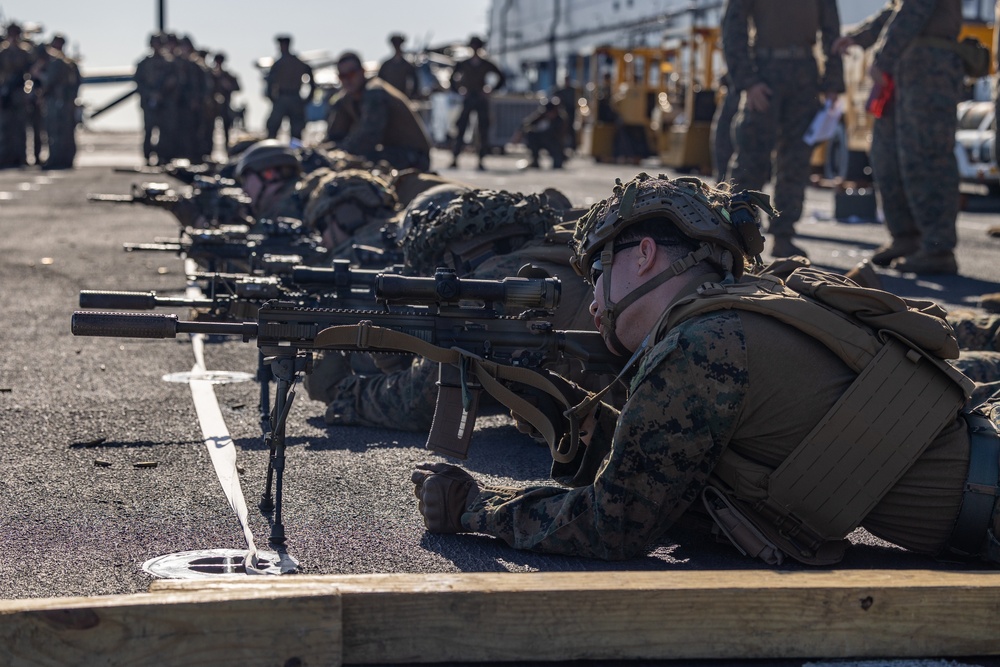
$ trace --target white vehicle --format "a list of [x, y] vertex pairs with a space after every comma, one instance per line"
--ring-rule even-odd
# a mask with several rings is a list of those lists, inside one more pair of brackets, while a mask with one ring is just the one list
[[965, 182], [985, 184], [992, 193], [1000, 193], [1000, 169], [997, 164], [995, 107], [993, 101], [968, 101], [960, 103], [957, 109], [958, 123], [956, 134], [955, 152], [961, 180]]

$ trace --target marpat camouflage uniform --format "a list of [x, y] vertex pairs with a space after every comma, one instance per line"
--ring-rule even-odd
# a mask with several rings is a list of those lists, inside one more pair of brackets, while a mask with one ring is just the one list
[[[605, 559], [637, 557], [651, 548], [697, 499], [714, 474], [725, 475], [715, 468], [725, 448], [775, 469], [807, 435], [853, 381], [856, 375], [820, 342], [768, 316], [742, 311], [695, 316], [670, 330], [647, 352], [632, 382], [629, 399], [620, 413], [603, 405], [593, 441], [577, 458], [586, 471], [579, 487], [484, 488], [461, 520], [466, 530], [497, 536], [515, 548]], [[923, 553], [937, 553], [949, 539], [960, 504], [968, 465], [969, 440], [964, 420], [955, 418], [861, 523], [871, 532], [898, 545]]]
[[[173, 99], [176, 95], [178, 87], [178, 76], [173, 64], [173, 58], [166, 56], [161, 49], [156, 49], [144, 58], [136, 65], [134, 77], [142, 111], [144, 128], [143, 153], [147, 163], [151, 161], [151, 157], [155, 152], [158, 164], [163, 164], [177, 156], [176, 146], [170, 145], [176, 136], [176, 114], [172, 113]], [[154, 143], [154, 128], [157, 136]]]
[[954, 50], [921, 42], [926, 37], [956, 41], [961, 27], [961, 0], [891, 0], [884, 9], [849, 35], [861, 46], [875, 48], [873, 64], [893, 78], [895, 88], [891, 106], [874, 124], [870, 158], [888, 229], [894, 240], [918, 244], [925, 253], [934, 254], [952, 251], [956, 244], [956, 221], [959, 208], [959, 173], [954, 153], [956, 126], [956, 106], [960, 98], [963, 80], [963, 64]]
[[47, 62], [41, 76], [43, 81], [42, 90], [44, 119], [49, 152], [45, 165], [49, 169], [72, 168], [77, 148], [75, 139], [76, 119], [76, 98], [80, 83], [80, 76], [78, 66], [60, 51], [49, 47]]
[[417, 72], [416, 67], [402, 54], [394, 55], [382, 63], [378, 72], [378, 78], [392, 86], [411, 100], [416, 98], [419, 91]]
[[373, 161], [384, 160], [398, 170], [412, 168], [427, 171], [430, 166], [430, 140], [423, 122], [410, 108], [406, 97], [399, 91], [377, 78], [367, 80], [360, 101], [354, 98], [345, 91], [331, 102], [328, 124], [327, 139], [336, 148]]
[[28, 118], [27, 96], [24, 90], [25, 80], [34, 60], [30, 44], [22, 40], [12, 41], [8, 39], [0, 42], [0, 168], [20, 167], [27, 163], [27, 147], [26, 126]]
[[463, 97], [462, 109], [456, 124], [456, 134], [453, 155], [457, 157], [464, 148], [465, 136], [471, 113], [475, 112], [477, 118], [479, 143], [478, 152], [481, 159], [490, 152], [490, 118], [489, 95], [486, 76], [492, 75], [498, 78], [493, 90], [501, 88], [505, 85], [505, 77], [499, 68], [491, 61], [477, 54], [470, 58], [455, 64], [450, 81], [451, 89], [460, 93]]
[[278, 58], [272, 66], [267, 76], [267, 95], [272, 103], [272, 109], [266, 123], [268, 138], [275, 138], [284, 119], [288, 118], [291, 137], [300, 139], [305, 126], [305, 112], [306, 100], [302, 98], [300, 90], [305, 78], [312, 84], [312, 68], [293, 54], [289, 53]]
[[[771, 173], [772, 151], [775, 155], [775, 183], [773, 203], [780, 215], [771, 221], [769, 231], [776, 236], [790, 237], [802, 213], [805, 187], [808, 182], [811, 148], [802, 138], [820, 107], [819, 93], [838, 93], [844, 90], [842, 61], [831, 53], [832, 44], [841, 32], [836, 0], [728, 0], [722, 23], [722, 36], [729, 75], [735, 90], [728, 93], [741, 95], [739, 110], [734, 121], [734, 152], [728, 175], [736, 184], [735, 190], [747, 189], [762, 190]], [[772, 89], [767, 111], [747, 110], [745, 91], [761, 81]], [[825, 61], [822, 76], [813, 51], [817, 40], [817, 33], [821, 34], [821, 46]], [[750, 41], [751, 27], [755, 30], [755, 39]]]

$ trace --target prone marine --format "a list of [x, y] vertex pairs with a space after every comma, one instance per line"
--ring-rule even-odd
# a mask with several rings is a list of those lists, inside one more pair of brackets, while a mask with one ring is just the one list
[[590, 280], [595, 293], [590, 311], [609, 348], [631, 356], [632, 377], [628, 399], [620, 410], [590, 394], [567, 414], [580, 421], [581, 445], [574, 461], [553, 467], [553, 477], [566, 486], [484, 487], [460, 467], [442, 463], [420, 464], [412, 474], [420, 510], [430, 533], [487, 533], [519, 549], [613, 560], [637, 556], [649, 551], [683, 517], [701, 512], [744, 553], [777, 565], [788, 558], [811, 564], [835, 564], [844, 557], [847, 534], [860, 525], [878, 537], [917, 553], [959, 555], [1000, 564], [1000, 514], [997, 510], [1000, 403], [995, 399], [972, 410], [966, 403], [973, 384], [944, 361], [958, 357], [959, 346], [942, 310], [928, 303], [915, 303], [809, 268], [797, 270], [786, 281], [767, 275], [745, 275], [746, 263], [764, 248], [757, 215], [768, 207], [763, 197], [711, 187], [695, 179], [640, 175], [594, 206], [579, 222], [574, 238], [574, 268]]

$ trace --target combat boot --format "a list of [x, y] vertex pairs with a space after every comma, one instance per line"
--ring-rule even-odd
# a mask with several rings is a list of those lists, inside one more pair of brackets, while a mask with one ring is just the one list
[[845, 274], [846, 277], [861, 287], [876, 289], [882, 289], [882, 283], [880, 279], [869, 260], [864, 260]]
[[878, 266], [889, 266], [895, 259], [916, 253], [920, 248], [918, 239], [910, 237], [894, 239], [889, 243], [878, 248], [870, 259], [872, 263]]
[[996, 293], [985, 294], [981, 296], [980, 305], [986, 311], [994, 313], [1000, 313], [1000, 292]]
[[1000, 238], [1000, 226], [995, 226], [987, 229], [987, 235], [994, 238]]
[[774, 258], [782, 258], [796, 256], [800, 256], [808, 258], [806, 251], [794, 244], [791, 239], [792, 237], [787, 235], [774, 236], [770, 255]]
[[892, 260], [892, 268], [902, 272], [909, 272], [919, 274], [953, 275], [958, 273], [957, 261], [952, 251], [929, 253], [922, 251], [918, 251], [912, 254]]

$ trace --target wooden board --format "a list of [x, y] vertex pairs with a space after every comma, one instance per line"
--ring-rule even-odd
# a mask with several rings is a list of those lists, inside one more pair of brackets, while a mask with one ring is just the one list
[[271, 589], [241, 586], [237, 589], [166, 592], [121, 596], [0, 601], [0, 665], [58, 666], [92, 664], [105, 666], [146, 665], [189, 667], [201, 665], [341, 665], [341, 598], [328, 590], [313, 594], [305, 590], [272, 594]]
[[[534, 660], [621, 659], [922, 657], [1000, 655], [1000, 572], [872, 571], [785, 572], [753, 571], [416, 574], [262, 577], [154, 582], [148, 594], [119, 597], [0, 601], [0, 664], [17, 664], [39, 646], [49, 661], [32, 660], [32, 664], [56, 664], [71, 652], [116, 657], [102, 664], [142, 664], [141, 657], [180, 655], [185, 664], [282, 664], [297, 656], [306, 664], [460, 662]], [[122, 650], [132, 661], [117, 657]]]
[[343, 600], [344, 662], [351, 663], [529, 660], [613, 659], [966, 656], [1000, 654], [1000, 574], [917, 571], [834, 571], [828, 572], [702, 571], [698, 572], [502, 573], [305, 577], [244, 581], [156, 581], [152, 590], [239, 590], [245, 586], [266, 586], [276, 594], [280, 590], [340, 593]]

